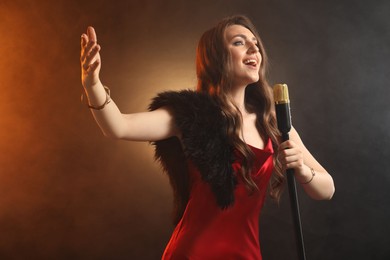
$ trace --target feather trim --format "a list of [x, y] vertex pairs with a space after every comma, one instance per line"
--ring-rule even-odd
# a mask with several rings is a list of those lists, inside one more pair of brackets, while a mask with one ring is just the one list
[[155, 158], [159, 161], [168, 175], [174, 192], [175, 212], [175, 224], [180, 219], [183, 213], [189, 197], [189, 178], [187, 160], [191, 160], [200, 172], [203, 181], [209, 183], [216, 200], [217, 205], [222, 209], [226, 208], [234, 203], [234, 189], [237, 183], [236, 176], [233, 171], [232, 164], [234, 159], [233, 148], [230, 143], [226, 131], [226, 120], [220, 108], [214, 99], [208, 95], [188, 90], [177, 92], [169, 91], [158, 94], [152, 101], [148, 110], [154, 110], [161, 107], [168, 107], [173, 114], [174, 120], [176, 125], [181, 132], [181, 141], [176, 137], [154, 142], [155, 148]]

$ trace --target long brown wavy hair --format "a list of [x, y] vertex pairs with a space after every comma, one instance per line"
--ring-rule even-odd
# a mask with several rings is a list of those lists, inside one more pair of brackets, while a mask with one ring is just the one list
[[[256, 126], [263, 139], [270, 138], [275, 151], [277, 151], [280, 138], [274, 111], [272, 90], [267, 81], [266, 77], [266, 73], [268, 65], [268, 59], [261, 40], [257, 31], [251, 21], [246, 16], [240, 15], [236, 15], [222, 20], [214, 27], [205, 32], [202, 36], [198, 44], [196, 56], [196, 69], [198, 82], [197, 87], [197, 91], [209, 94], [218, 102], [227, 120], [228, 126], [227, 133], [232, 145], [245, 156], [242, 164], [241, 172], [243, 179], [248, 191], [251, 193], [259, 189], [251, 177], [251, 171], [254, 161], [254, 155], [252, 151], [248, 146], [240, 137], [242, 129], [242, 115], [238, 108], [229, 104], [234, 104], [230, 89], [232, 86], [232, 63], [230, 53], [225, 43], [225, 32], [228, 27], [232, 25], [240, 25], [248, 29], [253, 33], [257, 40], [260, 53], [262, 57], [259, 73], [259, 81], [247, 86], [245, 92], [245, 108], [250, 113], [257, 113]], [[279, 201], [284, 181], [284, 176], [282, 172], [280, 163], [276, 159], [276, 152], [274, 155], [274, 172], [270, 186], [270, 196]]]

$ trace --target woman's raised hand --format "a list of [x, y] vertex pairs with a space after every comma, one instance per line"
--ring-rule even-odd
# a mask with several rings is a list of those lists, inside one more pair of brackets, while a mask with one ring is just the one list
[[96, 33], [93, 27], [87, 27], [87, 34], [83, 33], [81, 36], [81, 53], [80, 57], [81, 67], [81, 77], [84, 88], [90, 88], [99, 83], [100, 82], [99, 75], [100, 70], [101, 66], [101, 60], [99, 52], [101, 48], [97, 43], [97, 38]]

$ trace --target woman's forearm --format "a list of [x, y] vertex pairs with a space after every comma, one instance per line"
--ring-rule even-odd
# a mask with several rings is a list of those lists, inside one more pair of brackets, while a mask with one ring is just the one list
[[312, 198], [318, 200], [327, 200], [331, 199], [335, 191], [333, 179], [328, 173], [320, 170], [316, 170], [309, 167], [305, 165], [305, 176], [296, 176], [297, 182], [299, 182], [307, 194]]
[[[119, 139], [123, 137], [125, 130], [126, 124], [123, 116], [113, 100], [109, 102], [103, 108], [99, 110], [90, 108], [94, 118], [104, 135], [111, 138]], [[89, 88], [85, 88], [88, 104], [96, 108], [103, 105], [107, 99], [107, 94], [101, 82], [97, 82], [99, 83]]]

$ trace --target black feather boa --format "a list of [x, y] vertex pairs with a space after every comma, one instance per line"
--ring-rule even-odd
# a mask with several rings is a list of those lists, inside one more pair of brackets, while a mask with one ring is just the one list
[[175, 206], [174, 219], [176, 224], [181, 217], [188, 201], [190, 186], [189, 188], [188, 160], [191, 160], [200, 172], [203, 181], [209, 183], [215, 196], [217, 205], [222, 209], [226, 208], [234, 203], [234, 189], [237, 183], [236, 176], [233, 170], [232, 165], [234, 158], [233, 153], [234, 149], [230, 143], [227, 134], [226, 120], [220, 108], [214, 99], [208, 95], [188, 90], [177, 92], [170, 91], [158, 94], [153, 100], [149, 107], [150, 111], [165, 106], [169, 108], [173, 114], [176, 125], [182, 134], [181, 141], [176, 137], [154, 142], [155, 148], [155, 156], [160, 162], [169, 177], [173, 189]]

